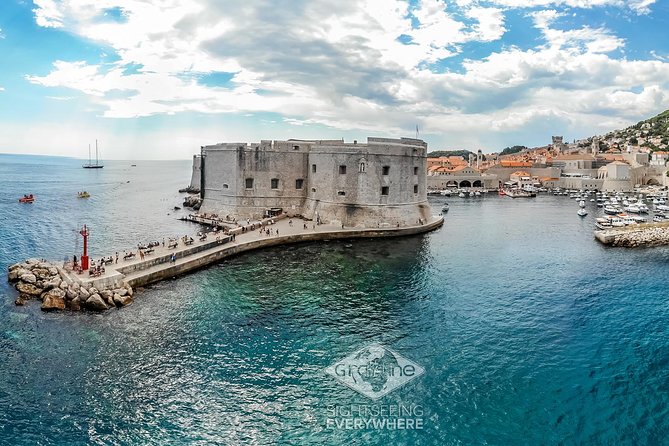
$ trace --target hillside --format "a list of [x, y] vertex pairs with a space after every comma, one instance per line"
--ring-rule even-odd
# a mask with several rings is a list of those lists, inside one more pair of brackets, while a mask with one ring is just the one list
[[426, 155], [429, 157], [434, 157], [461, 156], [465, 161], [469, 160], [469, 154], [477, 155], [475, 153], [468, 150], [453, 150], [451, 151], [439, 150], [437, 151], [430, 152]]
[[[623, 151], [629, 145], [649, 148], [653, 151], [663, 150], [667, 150], [669, 146], [669, 109], [653, 117], [642, 121], [636, 124], [623, 129], [610, 132], [605, 135], [596, 137], [600, 140], [600, 146], [601, 150], [605, 150], [618, 148]], [[595, 137], [591, 137], [586, 141], [591, 142]]]

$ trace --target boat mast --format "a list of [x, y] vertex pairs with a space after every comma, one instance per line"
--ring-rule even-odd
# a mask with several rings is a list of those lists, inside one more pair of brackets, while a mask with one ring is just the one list
[[87, 164], [91, 165], [91, 151], [90, 142], [88, 146], [89, 158], [89, 163]]
[[95, 142], [96, 148], [96, 167], [99, 163], [98, 162], [98, 147], [97, 138]]

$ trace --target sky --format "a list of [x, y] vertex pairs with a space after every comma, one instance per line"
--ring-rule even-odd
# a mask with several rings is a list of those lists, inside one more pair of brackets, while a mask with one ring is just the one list
[[105, 159], [187, 159], [207, 144], [293, 138], [363, 140], [368, 136], [417, 137], [427, 140], [430, 150], [481, 149], [487, 154], [514, 145], [538, 146], [548, 144], [552, 135], [562, 135], [569, 141], [625, 127], [669, 108], [669, 0], [253, 0], [2, 0], [0, 11], [0, 152], [85, 157], [97, 138]]

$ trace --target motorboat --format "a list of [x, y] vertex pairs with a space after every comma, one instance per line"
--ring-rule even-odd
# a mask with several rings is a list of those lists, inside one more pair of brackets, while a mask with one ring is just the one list
[[460, 192], [458, 195], [458, 197], [463, 198], [467, 197], [466, 196], [464, 192]]
[[86, 191], [81, 191], [83, 192], [78, 192], [77, 196], [79, 197], [77, 198], [89, 198], [90, 196], [90, 194]]
[[444, 205], [443, 205], [441, 210], [442, 214], [445, 213], [447, 213], [449, 210], [449, 205], [448, 203], [444, 203]]
[[640, 202], [637, 204], [638, 210], [639, 208], [639, 213], [648, 213], [649, 211], [649, 209], [646, 204]]
[[579, 211], [578, 209], [577, 213], [580, 217], [584, 217], [589, 213], [583, 208], [579, 208]]
[[653, 220], [653, 222], [663, 222], [665, 220], [664, 216], [660, 215], [654, 215]]
[[624, 208], [624, 210], [627, 212], [639, 214], [639, 207], [636, 205], [629, 205]]
[[584, 200], [580, 200], [579, 202], [579, 206], [582, 208], [586, 207], [585, 206], [585, 202]]
[[32, 195], [34, 194], [28, 194], [26, 195], [25, 195], [17, 200], [21, 203], [33, 203], [35, 199], [36, 198]]
[[604, 211], [606, 214], [615, 215], [619, 214], [621, 211], [621, 209], [617, 207], [611, 206], [605, 206], [604, 209]]

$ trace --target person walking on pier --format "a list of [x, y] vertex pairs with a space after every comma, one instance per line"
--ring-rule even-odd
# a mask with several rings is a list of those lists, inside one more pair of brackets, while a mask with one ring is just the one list
[[120, 253], [116, 252], [115, 257], [115, 264], [118, 264], [119, 254]]

